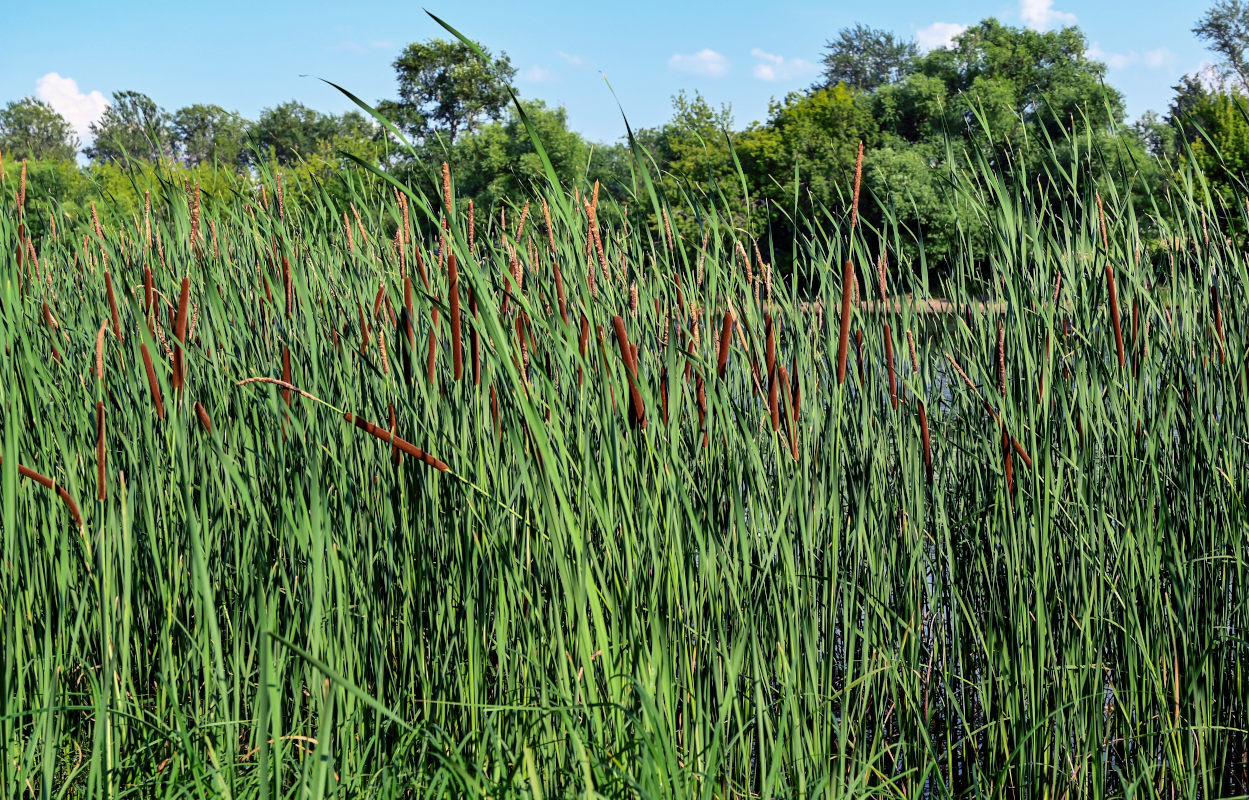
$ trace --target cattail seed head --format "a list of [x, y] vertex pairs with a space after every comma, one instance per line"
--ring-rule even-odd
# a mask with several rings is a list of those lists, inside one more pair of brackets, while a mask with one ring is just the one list
[[731, 334], [733, 329], [734, 321], [733, 315], [731, 311], [726, 311], [723, 321], [717, 357], [717, 373], [719, 377], [723, 378], [726, 370], [731, 342]]
[[191, 210], [191, 244], [193, 250], [197, 250], [199, 246], [201, 209], [200, 204], [201, 199], [200, 190], [200, 186], [196, 182], [192, 199]]
[[518, 241], [523, 238], [523, 234], [529, 212], [530, 206], [529, 202], [527, 200], [523, 207], [515, 236]]
[[96, 339], [96, 372], [97, 382], [103, 381], [105, 336], [109, 323], [106, 319], [101, 325], [98, 331]]
[[838, 384], [844, 384], [849, 342], [850, 321], [853, 299], [852, 294], [855, 284], [855, 276], [852, 262], [847, 260], [844, 265], [843, 271], [840, 331], [837, 368]]
[[453, 214], [453, 205], [451, 189], [451, 181], [449, 164], [445, 160], [442, 164], [442, 184], [444, 201], [448, 220]]
[[198, 400], [194, 405], [194, 410], [201, 424], [209, 434], [212, 430], [212, 421], [204, 406]]
[[105, 407], [103, 401], [97, 401], [96, 409], [97, 417], [97, 475], [98, 499], [104, 502], [107, 498], [106, 469], [106, 434]]
[[878, 259], [877, 268], [880, 298], [882, 307], [882, 313], [885, 311], [884, 307], [886, 303], [886, 285], [887, 257], [886, 253], [883, 249]]

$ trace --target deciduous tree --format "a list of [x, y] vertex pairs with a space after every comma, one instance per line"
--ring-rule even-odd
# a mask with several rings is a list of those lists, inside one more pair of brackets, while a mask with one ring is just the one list
[[6, 155], [16, 159], [40, 160], [45, 159], [74, 160], [80, 143], [69, 122], [44, 101], [34, 97], [27, 97], [21, 100], [9, 102], [0, 112], [0, 150]]

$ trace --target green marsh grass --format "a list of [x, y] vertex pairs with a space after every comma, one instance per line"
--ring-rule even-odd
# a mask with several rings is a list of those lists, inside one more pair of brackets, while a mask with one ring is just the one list
[[[658, 197], [641, 162], [628, 208], [588, 186], [541, 186], [507, 210], [461, 207], [449, 173], [409, 187], [347, 173], [348, 208], [314, 188], [302, 204], [263, 169], [254, 192], [212, 198], [158, 177], [141, 229], [62, 219], [60, 238], [29, 242], [11, 174], [0, 187], [0, 401], [1, 405], [0, 784], [4, 798], [201, 797], [1229, 797], [1249, 794], [1245, 469], [1249, 456], [1246, 248], [1213, 222], [1243, 212], [1217, 207], [1196, 177], [1143, 208], [1056, 159], [1047, 178], [1059, 201], [971, 156], [950, 184], [992, 223], [987, 251], [954, 260], [941, 286], [899, 255], [907, 230], [846, 223], [849, 209], [811, 208], [789, 272], [770, 270], [771, 247], [726, 224], [715, 196]], [[678, 211], [703, 221], [697, 242], [658, 223]], [[921, 303], [944, 295], [966, 310], [937, 318]], [[1133, 310], [1128, 338], [1118, 324], [1118, 303]], [[98, 331], [104, 379], [93, 381]], [[853, 330], [858, 369], [845, 369]]]

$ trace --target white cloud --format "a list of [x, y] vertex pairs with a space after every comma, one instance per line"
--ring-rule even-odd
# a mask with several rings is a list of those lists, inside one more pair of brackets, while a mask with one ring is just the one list
[[1120, 69], [1135, 63], [1137, 57], [1135, 52], [1123, 53], [1107, 52], [1095, 43], [1085, 51], [1086, 58], [1104, 63], [1112, 69]]
[[1028, 27], [1039, 31], [1048, 29], [1056, 25], [1071, 25], [1077, 22], [1076, 14], [1053, 9], [1053, 0], [1020, 0], [1019, 15]]
[[921, 50], [927, 51], [950, 47], [956, 37], [967, 30], [968, 26], [964, 24], [945, 22], [935, 22], [930, 25], [917, 31], [914, 37], [916, 43]]
[[1103, 62], [1112, 69], [1121, 69], [1141, 64], [1148, 68], [1155, 69], [1168, 66], [1173, 59], [1173, 54], [1166, 46], [1146, 51], [1140, 55], [1135, 50], [1122, 53], [1105, 51], [1095, 42], [1085, 52], [1085, 56], [1090, 59]]
[[533, 65], [519, 71], [518, 76], [519, 80], [535, 83], [551, 82], [556, 79], [555, 73], [538, 65]]
[[674, 54], [668, 61], [669, 70], [684, 72], [707, 77], [721, 77], [728, 73], [730, 66], [730, 62], [725, 56], [711, 49], [705, 48], [696, 53], [688, 55], [680, 54]]
[[753, 71], [754, 77], [767, 82], [811, 77], [819, 73], [819, 66], [802, 58], [786, 58], [782, 56], [768, 53], [758, 48], [753, 48], [750, 54], [764, 62], [755, 64]]
[[100, 118], [109, 104], [104, 95], [97, 90], [86, 93], [81, 92], [76, 81], [53, 72], [43, 76], [36, 81], [36, 93], [38, 98], [46, 102], [70, 123], [81, 140], [85, 141], [90, 138], [89, 125]]
[[562, 51], [556, 51], [556, 55], [572, 66], [580, 68], [583, 68], [587, 66], [585, 59], [579, 56]]
[[1155, 68], [1163, 67], [1168, 65], [1173, 61], [1174, 55], [1167, 47], [1163, 46], [1155, 49], [1144, 52], [1144, 62], [1148, 67]]

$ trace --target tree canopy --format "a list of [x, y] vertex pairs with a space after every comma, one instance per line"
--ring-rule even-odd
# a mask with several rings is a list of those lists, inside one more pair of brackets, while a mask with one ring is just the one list
[[916, 43], [901, 38], [890, 32], [860, 24], [840, 30], [836, 38], [827, 42], [822, 60], [824, 67], [822, 82], [816, 84], [816, 88], [827, 88], [840, 83], [861, 91], [869, 91], [898, 81], [910, 71], [919, 51]]
[[248, 123], [238, 114], [213, 104], [195, 104], [179, 109], [172, 117], [171, 128], [177, 139], [182, 160], [189, 166], [216, 163], [227, 166], [239, 165], [244, 162]]
[[1235, 74], [1243, 90], [1249, 90], [1249, 62], [1246, 58], [1246, 51], [1249, 47], [1249, 5], [1241, 0], [1219, 0], [1201, 19], [1193, 28], [1193, 33], [1206, 42], [1212, 51], [1222, 58], [1221, 68], [1225, 74]]
[[93, 143], [83, 151], [93, 160], [106, 162], [133, 159], [152, 161], [171, 158], [175, 152], [170, 116], [147, 95], [136, 91], [119, 91], [113, 93], [111, 101], [100, 120], [89, 125]]
[[507, 87], [517, 74], [505, 52], [494, 58], [483, 46], [482, 50], [491, 60], [485, 63], [463, 42], [434, 39], [408, 45], [393, 64], [398, 79], [399, 101], [388, 106], [400, 112], [400, 121], [413, 133], [424, 138], [444, 136], [448, 144], [454, 143], [462, 131], [472, 132], [484, 120], [499, 120], [509, 98]]
[[71, 125], [46, 102], [34, 97], [28, 97], [10, 102], [0, 111], [0, 151], [7, 153], [18, 159], [73, 160], [77, 154], [79, 141]]

